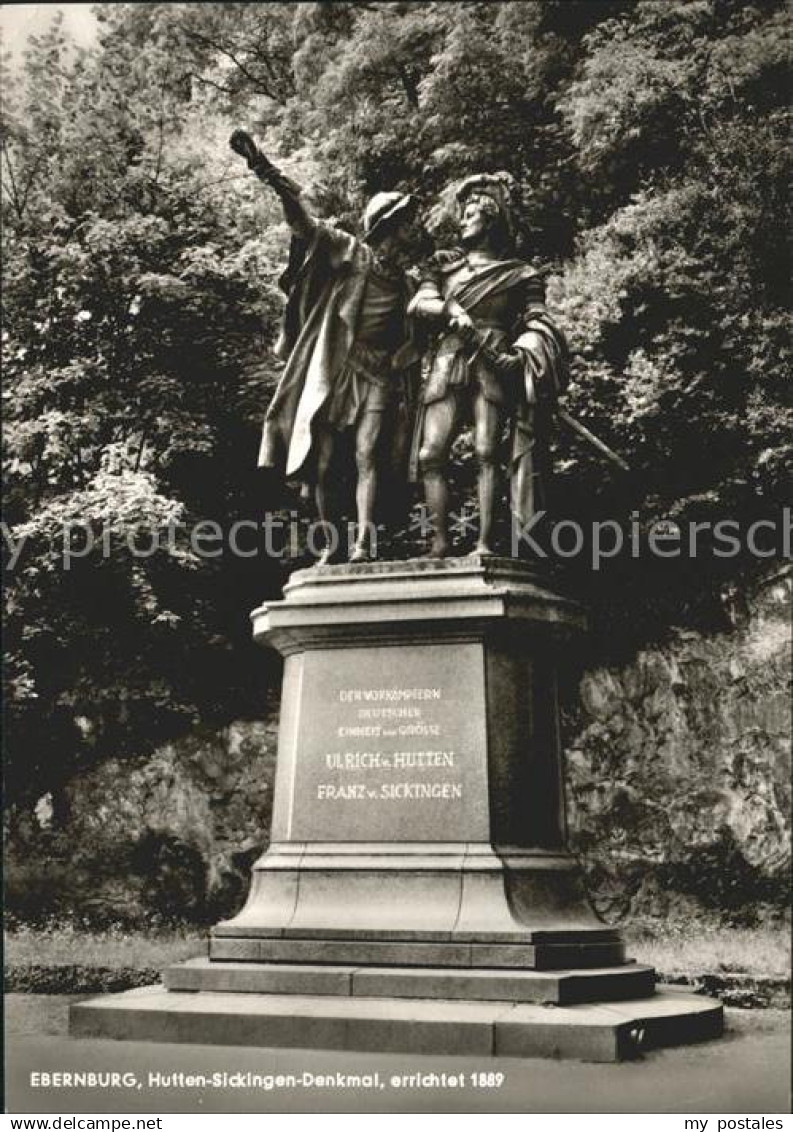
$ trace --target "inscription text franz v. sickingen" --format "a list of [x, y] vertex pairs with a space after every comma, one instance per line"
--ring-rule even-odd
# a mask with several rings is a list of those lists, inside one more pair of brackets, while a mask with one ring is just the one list
[[462, 784], [449, 782], [417, 783], [382, 783], [371, 788], [363, 783], [350, 783], [339, 785], [323, 782], [317, 784], [317, 800], [339, 800], [352, 801], [385, 800], [399, 801], [404, 800], [458, 800], [462, 798]]

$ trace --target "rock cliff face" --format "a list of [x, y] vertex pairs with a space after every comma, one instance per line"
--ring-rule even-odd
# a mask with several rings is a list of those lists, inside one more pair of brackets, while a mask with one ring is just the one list
[[218, 731], [195, 734], [158, 749], [154, 756], [133, 762], [110, 762], [72, 784], [68, 801], [71, 835], [82, 845], [100, 845], [111, 830], [114, 840], [129, 848], [131, 874], [140, 879], [139, 894], [143, 904], [166, 916], [179, 903], [187, 914], [202, 917], [243, 897], [251, 863], [264, 846], [270, 817], [277, 739], [277, 719], [265, 722], [236, 722]]
[[252, 863], [265, 845], [270, 819], [277, 739], [277, 718], [261, 722], [239, 721], [219, 730], [194, 733], [138, 759], [110, 760], [71, 781], [58, 808], [66, 815], [62, 825], [54, 826], [46, 797], [37, 808], [38, 823], [25, 822], [8, 848], [10, 883], [9, 910], [22, 918], [75, 916], [96, 924], [133, 924], [154, 919], [210, 922], [243, 903]]
[[[753, 921], [780, 914], [786, 904], [790, 855], [790, 576], [782, 572], [765, 582], [736, 613], [733, 632], [706, 637], [681, 630], [620, 668], [596, 668], [583, 675], [578, 705], [566, 717], [568, 815], [571, 847], [584, 865], [593, 905], [607, 922], [647, 918]], [[57, 808], [65, 823], [55, 829], [46, 797], [38, 804], [37, 817], [10, 847], [11, 908], [21, 912], [87, 915], [91, 920], [136, 922], [154, 915], [212, 921], [241, 905], [252, 861], [265, 846], [270, 819], [277, 733], [274, 709], [265, 722], [237, 722], [219, 731], [193, 734], [137, 760], [109, 761], [72, 781]]]
[[596, 669], [583, 676], [579, 707], [568, 720], [567, 767], [568, 813], [571, 845], [585, 866], [594, 905], [604, 918], [717, 915], [748, 923], [785, 904], [790, 855], [791, 609], [790, 575], [785, 571], [766, 581], [746, 602], [733, 633], [708, 636], [678, 631], [667, 644], [640, 652], [630, 664], [618, 669]]

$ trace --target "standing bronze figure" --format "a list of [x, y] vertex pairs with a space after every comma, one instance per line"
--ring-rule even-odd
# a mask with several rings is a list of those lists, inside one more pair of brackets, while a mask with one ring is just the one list
[[266, 416], [259, 458], [260, 466], [283, 468], [287, 478], [313, 483], [318, 514], [326, 531], [326, 544], [318, 564], [329, 562], [340, 541], [332, 526], [329, 477], [338, 435], [348, 429], [354, 434], [357, 476], [356, 493], [357, 534], [350, 560], [363, 561], [370, 552], [377, 485], [377, 450], [387, 417], [404, 410], [405, 375], [417, 355], [412, 346], [406, 308], [416, 287], [406, 275], [417, 209], [414, 197], [396, 192], [377, 193], [363, 212], [363, 240], [311, 216], [302, 201], [300, 187], [282, 174], [261, 152], [247, 133], [237, 130], [231, 137], [232, 148], [246, 159], [257, 176], [277, 192], [300, 252], [289, 254], [292, 273], [282, 335], [275, 350], [287, 363]]
[[435, 253], [410, 306], [411, 313], [438, 326], [439, 336], [429, 361], [417, 431], [417, 460], [435, 527], [430, 554], [441, 558], [448, 553], [448, 494], [446, 471], [451, 446], [465, 417], [473, 417], [475, 454], [477, 458], [480, 527], [476, 553], [491, 555], [499, 475], [498, 449], [505, 422], [512, 421], [512, 442], [509, 463], [512, 521], [524, 526], [543, 503], [549, 468], [547, 441], [555, 401], [568, 380], [568, 355], [565, 339], [546, 310], [543, 275], [514, 256], [513, 180], [507, 173], [475, 175], [462, 182], [457, 191], [461, 247]]

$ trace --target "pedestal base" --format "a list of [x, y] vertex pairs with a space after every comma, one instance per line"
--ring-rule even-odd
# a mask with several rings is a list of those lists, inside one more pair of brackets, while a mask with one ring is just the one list
[[583, 610], [518, 561], [477, 556], [443, 561], [393, 562], [318, 568], [293, 575], [284, 599], [253, 612], [254, 636], [275, 646], [286, 656], [271, 846], [255, 866], [248, 902], [237, 916], [213, 929], [210, 956], [217, 960], [290, 960], [379, 963], [551, 968], [618, 964], [624, 960], [619, 934], [598, 924], [584, 898], [574, 860], [566, 853], [556, 680], [560, 656], [584, 625]]
[[256, 866], [249, 900], [240, 915], [213, 928], [209, 953], [213, 960], [288, 961], [351, 963], [388, 963], [461, 967], [489, 966], [545, 969], [613, 965], [625, 961], [619, 932], [598, 923], [584, 901], [577, 867], [568, 854], [550, 851], [494, 848], [485, 844], [427, 843], [273, 845]]

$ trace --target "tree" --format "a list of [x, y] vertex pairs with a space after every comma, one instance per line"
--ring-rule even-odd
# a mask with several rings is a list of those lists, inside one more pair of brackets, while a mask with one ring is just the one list
[[187, 529], [201, 519], [228, 522], [258, 514], [257, 485], [249, 463], [259, 416], [276, 376], [263, 359], [281, 308], [274, 284], [279, 255], [261, 232], [251, 179], [229, 181], [223, 128], [185, 94], [180, 71], [170, 66], [168, 29], [129, 10], [109, 15], [97, 55], [72, 57], [59, 25], [30, 45], [23, 87], [4, 130], [4, 321], [6, 518], [13, 548], [22, 548], [7, 583], [8, 798], [28, 801], [67, 778], [75, 766], [109, 754], [135, 753], [200, 721], [223, 721], [250, 708], [266, 669], [247, 646], [244, 610], [229, 616], [229, 590], [257, 598], [274, 580], [245, 560], [201, 555], [187, 538]]
[[[232, 158], [226, 140], [232, 126], [250, 125], [299, 182], [321, 182], [327, 211], [352, 228], [368, 193], [396, 187], [418, 192], [443, 239], [445, 209], [430, 207], [446, 184], [471, 172], [506, 168], [522, 192], [522, 255], [555, 265], [548, 298], [572, 340], [574, 373], [567, 406], [629, 459], [634, 473], [629, 483], [567, 439], [558, 441], [559, 507], [571, 518], [738, 520], [778, 519], [789, 461], [790, 403], [785, 382], [788, 254], [780, 222], [787, 209], [785, 7], [774, 0], [530, 0], [502, 3], [398, 2], [321, 4], [119, 4], [100, 8], [100, 42], [89, 52], [73, 52], [58, 24], [31, 44], [22, 85], [5, 103], [3, 134], [7, 522], [27, 547], [9, 583], [8, 634], [14, 796], [32, 796], [50, 771], [26, 772], [31, 727], [64, 768], [118, 749], [135, 750], [167, 732], [252, 709], [266, 662], [249, 647], [245, 610], [278, 580], [258, 559], [207, 559], [182, 542], [142, 560], [129, 551], [139, 523], [254, 518], [287, 501], [252, 471], [259, 419], [277, 375], [267, 353], [281, 304], [275, 288], [288, 242], [277, 204]], [[658, 636], [674, 621], [716, 616], [720, 587], [753, 566], [747, 556], [718, 560], [712, 548], [694, 562], [656, 564], [618, 557], [594, 581], [582, 567], [576, 579], [607, 627], [600, 648]], [[114, 531], [108, 545], [60, 570], [54, 533], [82, 516]]]

